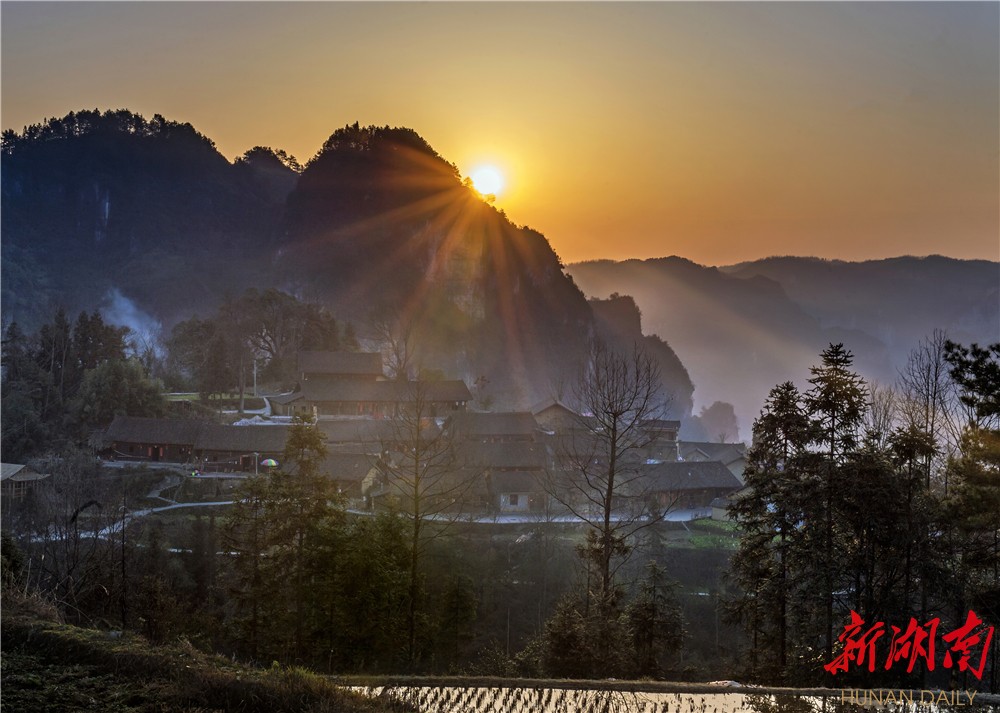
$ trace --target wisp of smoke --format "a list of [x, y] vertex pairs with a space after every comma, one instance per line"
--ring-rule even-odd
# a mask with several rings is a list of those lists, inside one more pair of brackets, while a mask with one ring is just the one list
[[159, 356], [159, 336], [162, 329], [161, 323], [149, 314], [140, 309], [132, 300], [127, 297], [117, 288], [110, 288], [106, 294], [100, 311], [105, 321], [114, 325], [128, 327], [131, 332], [129, 336], [135, 352], [142, 352], [151, 347]]

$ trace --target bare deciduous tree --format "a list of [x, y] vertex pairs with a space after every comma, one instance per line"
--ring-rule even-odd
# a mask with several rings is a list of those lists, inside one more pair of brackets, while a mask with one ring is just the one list
[[876, 381], [869, 381], [867, 385], [869, 403], [865, 416], [865, 423], [864, 428], [867, 439], [882, 449], [887, 447], [895, 425], [900, 408], [898, 396], [892, 386], [883, 384]]
[[441, 427], [435, 419], [428, 382], [414, 381], [406, 384], [406, 398], [398, 404], [387, 437], [382, 440], [377, 468], [381, 471], [383, 492], [403, 516], [410, 520], [409, 554], [410, 558], [407, 623], [407, 657], [411, 668], [417, 661], [417, 625], [421, 595], [421, 561], [429, 543], [444, 534], [461, 514], [465, 500], [480, 474], [473, 468], [465, 467], [460, 458], [452, 431]]
[[617, 351], [598, 341], [593, 347], [590, 362], [575, 388], [576, 401], [582, 412], [577, 427], [560, 448], [560, 465], [549, 479], [549, 494], [588, 526], [587, 540], [580, 552], [596, 581], [595, 596], [602, 620], [611, 617], [616, 605], [615, 574], [632, 552], [632, 535], [662, 519], [664, 508], [652, 496], [650, 481], [643, 472], [645, 461], [643, 451], [653, 440], [652, 429], [665, 415], [670, 399], [664, 392], [658, 366], [653, 358], [638, 345], [626, 352]]
[[410, 372], [414, 355], [412, 323], [405, 317], [393, 314], [386, 308], [377, 308], [371, 314], [368, 321], [370, 330], [383, 356], [390, 378], [404, 382], [412, 376]]
[[[904, 427], [912, 427], [927, 433], [937, 446], [942, 462], [956, 451], [962, 429], [960, 419], [956, 417], [956, 400], [954, 384], [949, 374], [949, 367], [945, 359], [947, 336], [942, 330], [935, 330], [931, 336], [924, 340], [910, 353], [907, 363], [899, 372], [900, 412]], [[925, 465], [928, 479], [932, 472], [942, 468], [933, 468], [929, 460]]]

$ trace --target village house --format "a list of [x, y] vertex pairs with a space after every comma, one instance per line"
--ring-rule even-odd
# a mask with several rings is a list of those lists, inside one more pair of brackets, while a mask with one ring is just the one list
[[678, 459], [687, 462], [702, 462], [715, 461], [723, 463], [743, 484], [744, 480], [743, 474], [747, 464], [746, 455], [746, 446], [742, 443], [719, 443], [682, 441], [677, 444], [678, 450]]
[[678, 432], [680, 428], [680, 421], [663, 419], [652, 419], [641, 422], [641, 426], [648, 440], [645, 445], [644, 454], [648, 461], [669, 462], [678, 460]]
[[[570, 501], [583, 468], [596, 472], [606, 467], [606, 444], [600, 433], [586, 428], [588, 422], [556, 402], [538, 411], [547, 427], [531, 412], [478, 413], [461, 410], [426, 419], [421, 425], [422, 437], [432, 439], [443, 434], [454, 454], [449, 471], [434, 482], [427, 495], [440, 499], [451, 512], [539, 513], [553, 504], [551, 490], [561, 482]], [[677, 443], [678, 421], [652, 420], [643, 423], [642, 448], [629, 450], [619, 458], [618, 467], [634, 484], [634, 492], [621, 491], [623, 508], [632, 500], [653, 503], [662, 511], [685, 510], [710, 513], [714, 502], [717, 516], [721, 516], [725, 498], [743, 485], [731, 468], [746, 463], [742, 444]], [[192, 420], [153, 419], [117, 416], [105, 435], [106, 453], [116, 458], [149, 462], [176, 461], [204, 471], [261, 472], [260, 463], [269, 457], [281, 463], [289, 425], [228, 426]], [[386, 507], [405, 500], [406, 484], [391, 479], [392, 463], [403, 462], [412, 434], [402, 431], [401, 422], [369, 413], [351, 418], [321, 418], [316, 424], [329, 451], [320, 469], [348, 500]], [[467, 398], [468, 390], [462, 382], [395, 382], [379, 379], [374, 373], [372, 354], [350, 363], [342, 362], [324, 378], [315, 371], [304, 371], [306, 387], [298, 393], [359, 393], [383, 388], [393, 397], [376, 403], [399, 406], [406, 389], [417, 388], [426, 408], [430, 393], [434, 398]], [[302, 361], [311, 369], [310, 358], [330, 365], [315, 355]], [[311, 403], [323, 408], [331, 402], [316, 400]], [[689, 460], [675, 460], [680, 452]], [[351, 403], [347, 398], [331, 403]], [[386, 416], [399, 411], [385, 410]]]
[[297, 353], [297, 378], [301, 384], [307, 381], [340, 380], [372, 382], [385, 379], [381, 356], [378, 352], [302, 351]]
[[0, 468], [0, 499], [4, 504], [6, 509], [12, 503], [26, 496], [43, 481], [47, 480], [51, 475], [39, 473], [23, 464], [17, 464], [1, 463]]
[[132, 417], [117, 415], [103, 436], [105, 456], [120, 460], [182, 463], [205, 470], [254, 472], [262, 461], [268, 458], [280, 459], [288, 433], [288, 426], [228, 426], [193, 420]]
[[673, 510], [705, 510], [707, 515], [713, 501], [727, 496], [739, 490], [743, 484], [719, 461], [686, 463], [682, 462], [662, 463], [643, 466], [642, 476], [645, 481], [643, 488], [663, 513]]
[[472, 397], [465, 383], [459, 380], [428, 381], [424, 382], [325, 380], [311, 380], [302, 384], [300, 390], [295, 393], [271, 398], [272, 406], [277, 406], [279, 412], [289, 415], [313, 416], [318, 420], [342, 417], [369, 418], [390, 418], [422, 401], [425, 411], [431, 416], [446, 416], [455, 411], [463, 411]]
[[320, 474], [331, 480], [336, 488], [337, 492], [350, 501], [358, 501], [362, 499], [363, 489], [363, 484], [369, 476], [375, 473], [375, 458], [369, 454], [361, 453], [330, 452], [323, 459], [319, 465]]
[[340, 420], [320, 420], [315, 424], [326, 440], [328, 449], [337, 451], [362, 453], [378, 455], [389, 444], [393, 443], [397, 437], [398, 428], [390, 421], [369, 419], [344, 419]]
[[544, 443], [524, 440], [510, 441], [488, 440], [484, 441], [468, 441], [458, 444], [458, 457], [463, 464], [480, 469], [486, 488], [490, 509], [501, 513], [535, 511], [543, 511], [548, 500], [545, 485], [546, 474], [552, 460], [550, 451]]
[[509, 443], [534, 441], [540, 429], [537, 422], [530, 412], [460, 412], [451, 416], [444, 426], [453, 433], [456, 440], [485, 443]]
[[194, 443], [194, 463], [203, 470], [231, 472], [261, 472], [260, 462], [269, 458], [281, 463], [289, 431], [288, 426], [230, 426], [208, 423], [202, 423]]
[[133, 417], [117, 415], [114, 419], [104, 435], [104, 452], [107, 457], [119, 460], [130, 460], [154, 462], [169, 462], [184, 463], [192, 461], [194, 454], [194, 445], [203, 422], [194, 420]]
[[472, 396], [464, 382], [459, 380], [425, 381], [389, 381], [383, 376], [381, 356], [377, 353], [332, 352], [300, 352], [298, 359], [299, 384], [293, 393], [268, 397], [275, 415], [312, 417], [318, 420], [352, 417], [357, 418], [390, 418], [419, 401], [423, 402], [430, 416], [446, 416], [457, 411], [464, 411]]
[[549, 433], [564, 432], [581, 426], [579, 415], [559, 400], [550, 399], [534, 405], [531, 411], [540, 427]]
[[296, 374], [298, 383], [293, 393], [268, 397], [276, 415], [293, 416], [318, 416], [316, 405], [304, 394], [304, 385], [308, 383], [317, 385], [344, 382], [371, 383], [385, 379], [383, 371], [381, 354], [374, 352], [312, 351], [300, 351], [296, 358]]

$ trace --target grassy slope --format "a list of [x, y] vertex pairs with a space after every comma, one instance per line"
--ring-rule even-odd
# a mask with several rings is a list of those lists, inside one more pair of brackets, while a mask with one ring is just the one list
[[297, 668], [275, 667], [261, 671], [234, 664], [221, 657], [207, 655], [182, 642], [156, 647], [136, 636], [113, 638], [105, 632], [64, 625], [29, 614], [5, 599], [2, 626], [3, 637], [1, 711], [71, 713], [86, 711], [114, 713], [206, 713], [210, 711], [231, 711], [271, 713], [346, 713], [408, 710], [346, 692], [319, 676]]

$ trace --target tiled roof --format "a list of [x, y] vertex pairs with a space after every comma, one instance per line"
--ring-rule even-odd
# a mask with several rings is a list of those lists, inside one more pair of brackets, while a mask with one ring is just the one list
[[643, 468], [643, 474], [654, 492], [709, 489], [724, 489], [735, 491], [743, 487], [739, 480], [723, 463], [715, 461], [705, 462], [673, 462], [650, 465]]
[[302, 392], [305, 399], [311, 402], [335, 402], [403, 403], [412, 402], [420, 398], [429, 402], [468, 402], [472, 397], [464, 382], [459, 380], [420, 382], [377, 381], [372, 382], [345, 380], [341, 381], [327, 380], [310, 380], [302, 384]]
[[328, 442], [333, 443], [367, 443], [374, 444], [391, 439], [394, 432], [393, 424], [386, 420], [360, 419], [351, 419], [347, 420], [320, 420], [316, 426], [323, 432]]
[[368, 474], [372, 467], [372, 458], [366, 454], [350, 453], [328, 453], [320, 465], [320, 472], [336, 480], [343, 481], [360, 481]]
[[122, 442], [167, 445], [193, 445], [204, 422], [194, 420], [133, 417], [117, 415], [105, 433], [104, 439], [105, 443]]
[[701, 451], [708, 461], [719, 461], [727, 464], [745, 457], [746, 446], [742, 443], [722, 443], [702, 442], [680, 441], [678, 445], [678, 452], [681, 459], [686, 460], [697, 451]]
[[509, 412], [487, 413], [463, 412], [452, 415], [450, 419], [451, 426], [458, 437], [469, 438], [501, 437], [508, 436], [531, 436], [538, 430], [539, 426], [533, 415], [527, 412]]
[[475, 467], [531, 470], [542, 469], [548, 465], [548, 451], [544, 444], [532, 442], [494, 443], [472, 443], [459, 443], [458, 450], [458, 459], [461, 463]]
[[382, 358], [379, 353], [353, 352], [302, 351], [298, 355], [298, 371], [307, 374], [317, 374], [361, 376], [383, 376]]
[[[423, 496], [442, 496], [459, 501], [467, 501], [473, 497], [482, 497], [488, 495], [488, 490], [486, 480], [481, 470], [473, 468], [456, 468], [456, 469], [433, 474], [425, 479], [421, 486]], [[412, 484], [401, 478], [390, 475], [386, 480], [385, 486], [382, 492], [386, 494], [394, 494], [403, 498], [404, 506], [408, 498], [412, 498], [413, 492]]]
[[490, 474], [490, 488], [495, 494], [508, 493], [525, 493], [538, 492], [544, 489], [541, 482], [536, 473], [525, 471], [501, 471]]
[[40, 474], [24, 465], [20, 464], [14, 464], [2, 463], [0, 466], [0, 481], [24, 482], [41, 480], [49, 477], [49, 474]]
[[[383, 444], [388, 445], [411, 440], [414, 436], [415, 423], [398, 421], [391, 419], [350, 419], [348, 420], [321, 420], [317, 423], [330, 443], [349, 443], [370, 445]], [[433, 418], [428, 418], [421, 421], [420, 435], [425, 441], [436, 437], [442, 432]]]
[[249, 453], [255, 452], [278, 453], [284, 451], [290, 428], [283, 426], [227, 426], [207, 423], [202, 425], [194, 442], [195, 450], [207, 450], [230, 451]]
[[537, 403], [531, 407], [531, 413], [537, 415], [549, 409], [556, 408], [554, 409], [565, 411], [573, 415], [577, 415], [575, 411], [557, 399], [549, 399], [544, 401]]
[[669, 431], [677, 431], [680, 427], [680, 421], [676, 420], [656, 419], [643, 420], [641, 424], [643, 428], [649, 431], [658, 431], [662, 430]]
[[104, 437], [105, 443], [138, 443], [186, 446], [199, 450], [233, 451], [246, 453], [259, 452], [278, 453], [283, 452], [290, 428], [286, 426], [229, 426], [194, 420], [165, 419], [116, 416]]
[[303, 396], [302, 391], [286, 394], [281, 394], [273, 396], [269, 396], [268, 399], [272, 404], [285, 405], [300, 400]]

